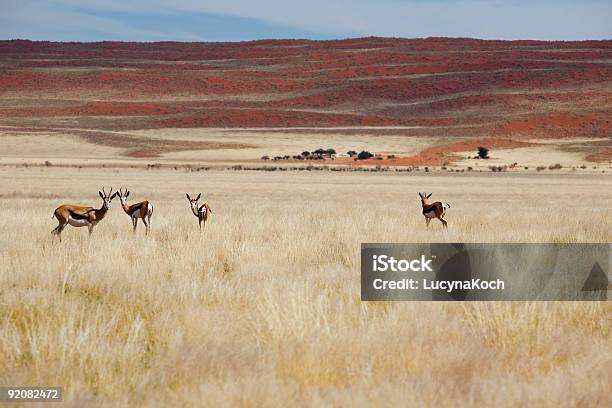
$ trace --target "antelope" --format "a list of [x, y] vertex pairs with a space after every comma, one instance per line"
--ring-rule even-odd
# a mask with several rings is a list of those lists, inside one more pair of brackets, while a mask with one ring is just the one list
[[112, 193], [112, 187], [107, 194], [103, 187], [99, 194], [103, 201], [101, 208], [97, 209], [90, 207], [71, 205], [62, 205], [56, 208], [53, 215], [59, 222], [58, 226], [51, 231], [52, 235], [57, 235], [61, 243], [61, 233], [65, 227], [69, 224], [74, 227], [80, 227], [87, 226], [90, 237], [93, 229], [105, 216], [111, 205], [111, 202], [118, 192]]
[[422, 212], [425, 218], [427, 227], [429, 227], [429, 223], [434, 217], [440, 220], [445, 228], [447, 228], [447, 223], [444, 219], [445, 211], [450, 208], [450, 204], [446, 203], [439, 202], [435, 202], [431, 204], [427, 204], [427, 200], [431, 197], [432, 193], [428, 194], [418, 192], [421, 199], [422, 207]]
[[211, 217], [212, 213], [211, 209], [207, 203], [205, 203], [198, 207], [198, 201], [201, 196], [200, 192], [197, 197], [193, 200], [187, 193], [186, 196], [190, 203], [191, 209], [193, 213], [198, 219], [200, 230], [202, 229], [202, 224], [206, 225], [207, 220]]
[[134, 204], [127, 206], [127, 198], [129, 197], [130, 191], [126, 188], [123, 193], [121, 187], [118, 193], [123, 210], [131, 218], [133, 226], [133, 232], [136, 232], [137, 224], [139, 217], [145, 226], [147, 236], [150, 230], [151, 222], [150, 220], [153, 212], [153, 205], [147, 200]]

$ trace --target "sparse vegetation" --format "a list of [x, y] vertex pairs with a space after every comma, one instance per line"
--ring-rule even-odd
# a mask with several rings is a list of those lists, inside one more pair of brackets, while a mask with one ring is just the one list
[[357, 159], [360, 160], [366, 160], [371, 158], [375, 156], [374, 155], [368, 151], [362, 151], [357, 155]]
[[485, 147], [478, 147], [478, 150], [477, 157], [481, 159], [488, 159], [489, 157], [489, 149]]

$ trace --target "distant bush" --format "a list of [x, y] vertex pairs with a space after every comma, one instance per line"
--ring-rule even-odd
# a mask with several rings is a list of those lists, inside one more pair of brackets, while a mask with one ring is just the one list
[[482, 147], [478, 147], [478, 157], [482, 159], [487, 159], [489, 158], [488, 153], [489, 155], [489, 149], [481, 146]]
[[546, 167], [544, 166], [537, 166], [536, 169], [537, 171], [541, 171], [546, 169]]
[[270, 159], [268, 155], [265, 155], [261, 157], [261, 160], [268, 160]]
[[351, 150], [347, 152], [347, 155], [350, 157], [357, 156], [357, 152], [352, 150]]
[[332, 148], [329, 148], [324, 151], [324, 154], [333, 155], [337, 154], [336, 150]]
[[373, 157], [374, 155], [368, 151], [361, 151], [357, 156], [358, 159], [361, 160], [366, 160]]
[[549, 170], [555, 170], [560, 169], [562, 168], [561, 164], [557, 163], [553, 165], [551, 165], [549, 166]]

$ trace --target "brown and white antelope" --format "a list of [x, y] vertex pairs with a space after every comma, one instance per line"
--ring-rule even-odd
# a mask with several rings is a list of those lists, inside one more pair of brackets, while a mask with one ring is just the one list
[[205, 203], [198, 207], [198, 201], [201, 196], [200, 192], [197, 197], [193, 200], [187, 193], [186, 196], [190, 203], [191, 209], [193, 213], [198, 219], [200, 229], [202, 229], [202, 224], [205, 227], [207, 220], [211, 217], [212, 211], [209, 205]]
[[121, 187], [118, 193], [122, 207], [124, 211], [131, 219], [133, 226], [133, 231], [136, 231], [138, 219], [141, 219], [146, 229], [146, 234], [148, 234], [150, 230], [151, 226], [151, 218], [153, 211], [153, 206], [150, 202], [146, 200], [132, 205], [127, 205], [127, 199], [130, 195], [130, 191], [126, 188], [123, 193]]
[[447, 228], [447, 222], [444, 217], [446, 210], [450, 208], [450, 204], [446, 203], [439, 202], [435, 202], [431, 204], [427, 204], [427, 200], [431, 197], [432, 193], [428, 194], [418, 192], [421, 199], [422, 207], [422, 212], [425, 218], [427, 227], [429, 226], [431, 219], [436, 218], [440, 220], [445, 228]]
[[107, 194], [103, 187], [99, 194], [103, 201], [101, 208], [97, 209], [91, 207], [72, 205], [62, 205], [56, 208], [54, 212], [54, 216], [58, 221], [58, 226], [51, 231], [52, 235], [57, 235], [61, 243], [61, 233], [65, 227], [69, 224], [74, 227], [80, 227], [87, 226], [91, 236], [93, 229], [105, 216], [111, 205], [111, 202], [118, 192], [112, 193], [112, 187]]

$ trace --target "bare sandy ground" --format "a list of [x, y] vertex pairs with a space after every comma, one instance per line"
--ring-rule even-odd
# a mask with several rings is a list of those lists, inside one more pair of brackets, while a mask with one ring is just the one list
[[[0, 165], [17, 165], [21, 164], [40, 165], [46, 162], [56, 165], [95, 166], [142, 166], [155, 163], [170, 165], [234, 165], [238, 164], [287, 166], [302, 165], [383, 165], [387, 166], [408, 165], [413, 162], [409, 158], [418, 158], [414, 162], [421, 166], [426, 164], [418, 160], [419, 154], [433, 147], [443, 152], [445, 145], [470, 140], [465, 138], [400, 136], [392, 133], [384, 134], [385, 128], [378, 128], [379, 134], [371, 135], [366, 128], [361, 135], [358, 128], [352, 129], [350, 134], [343, 133], [343, 129], [337, 129], [337, 133], [323, 133], [313, 129], [307, 131], [291, 129], [165, 129], [113, 132], [105, 131], [102, 135], [112, 136], [108, 138], [95, 136], [83, 138], [92, 131], [71, 131], [66, 129], [53, 132], [31, 132], [0, 128]], [[438, 161], [446, 168], [464, 170], [470, 167], [474, 170], [489, 171], [489, 166], [512, 167], [512, 171], [536, 171], [536, 167], [547, 167], [560, 164], [564, 171], [612, 172], [611, 163], [603, 162], [596, 163], [587, 159], [593, 150], [590, 146], [600, 147], [612, 144], [611, 139], [564, 138], [560, 139], [539, 139], [527, 140], [532, 145], [517, 148], [491, 149], [489, 160], [474, 160], [475, 151], [452, 152], [448, 157]], [[391, 155], [409, 160], [355, 162], [347, 159], [301, 162], [290, 161], [264, 162], [261, 157], [289, 156], [298, 155], [303, 151], [312, 151], [320, 148], [334, 148], [341, 156], [350, 150], [358, 151], [366, 150], [384, 157]], [[134, 149], [150, 146], [162, 146], [148, 154], [133, 156]], [[201, 150], [197, 146], [212, 146]]]
[[[511, 165], [517, 162], [517, 166], [522, 168], [527, 166], [533, 169], [539, 166], [543, 166], [547, 167], [551, 165], [560, 164], [566, 168], [586, 166], [590, 169], [598, 164], [586, 160], [583, 153], [563, 151], [558, 146], [551, 144], [537, 145], [539, 146], [510, 149], [497, 150], [491, 153], [491, 157], [486, 160], [467, 158], [455, 164], [460, 167], [466, 167], [470, 166], [476, 169], [485, 168], [489, 166], [498, 166]], [[467, 156], [475, 156], [473, 152], [462, 152]]]

